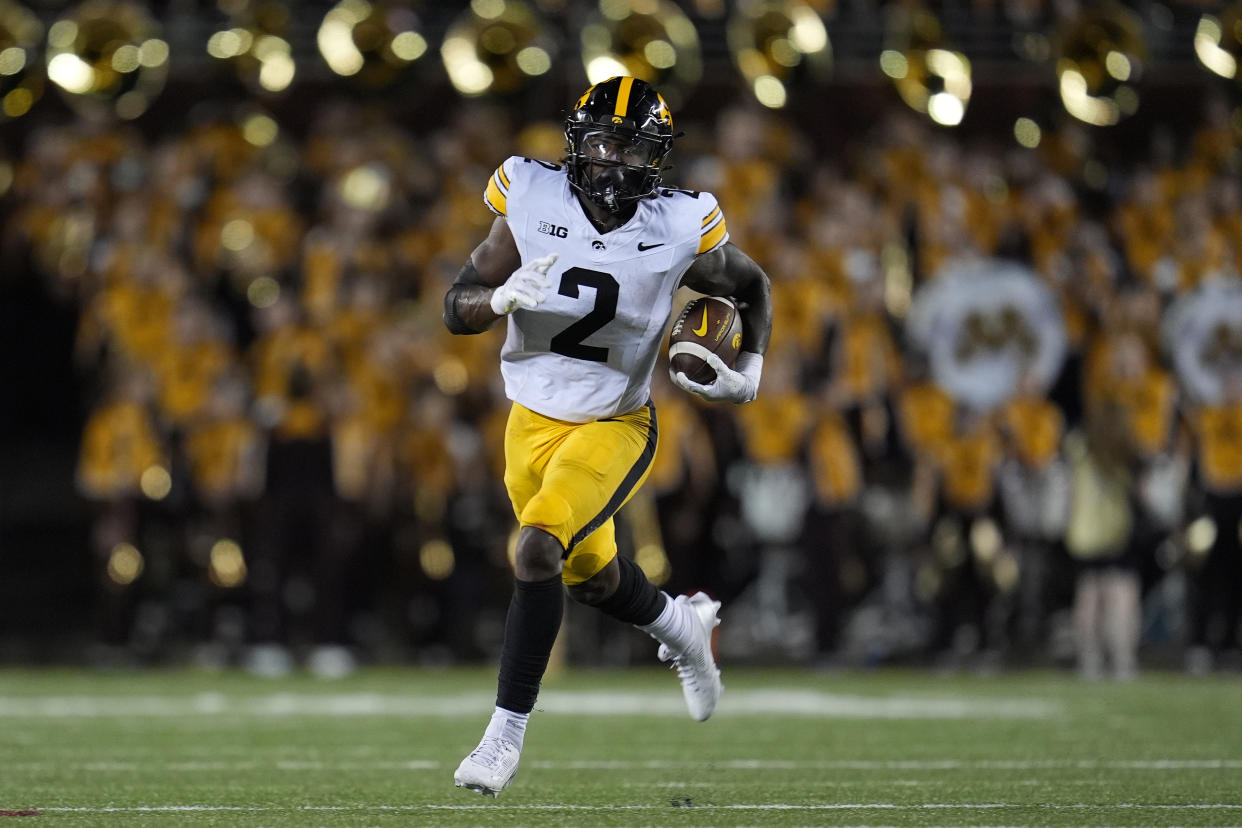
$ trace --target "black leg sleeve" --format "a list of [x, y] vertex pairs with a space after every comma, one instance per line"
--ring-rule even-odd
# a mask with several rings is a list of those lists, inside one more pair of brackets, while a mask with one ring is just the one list
[[518, 713], [529, 713], [533, 709], [550, 654], [561, 624], [564, 608], [564, 598], [561, 575], [541, 581], [516, 581], [508, 612], [498, 680], [497, 706]]
[[654, 622], [663, 610], [665, 605], [665, 599], [661, 591], [651, 584], [639, 566], [631, 559], [619, 556], [617, 560], [620, 570], [620, 577], [618, 587], [614, 593], [596, 606], [605, 613], [621, 621], [638, 626], [643, 626]]

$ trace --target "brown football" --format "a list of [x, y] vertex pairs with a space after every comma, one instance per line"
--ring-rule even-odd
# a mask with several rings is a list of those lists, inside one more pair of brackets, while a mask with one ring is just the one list
[[714, 352], [728, 367], [733, 367], [740, 350], [742, 338], [742, 326], [737, 307], [732, 300], [724, 297], [699, 297], [686, 304], [674, 322], [670, 336], [669, 358], [672, 371], [684, 373], [688, 379], [701, 384], [709, 384], [715, 380], [716, 374], [701, 355], [706, 351]]

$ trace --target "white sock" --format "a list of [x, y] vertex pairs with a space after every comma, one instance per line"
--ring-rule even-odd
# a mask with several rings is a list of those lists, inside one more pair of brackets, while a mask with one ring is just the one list
[[485, 737], [491, 736], [504, 739], [512, 743], [521, 750], [523, 743], [525, 731], [530, 714], [520, 714], [497, 706], [485, 731]]
[[676, 653], [683, 653], [694, 641], [693, 619], [683, 606], [676, 603], [673, 598], [666, 593], [662, 593], [665, 599], [665, 606], [660, 615], [650, 624], [637, 626], [642, 630]]

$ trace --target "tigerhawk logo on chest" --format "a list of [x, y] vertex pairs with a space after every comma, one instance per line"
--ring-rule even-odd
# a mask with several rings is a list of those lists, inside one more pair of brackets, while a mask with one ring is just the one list
[[566, 238], [568, 234], [568, 228], [544, 221], [540, 221], [537, 226], [537, 232], [561, 238]]

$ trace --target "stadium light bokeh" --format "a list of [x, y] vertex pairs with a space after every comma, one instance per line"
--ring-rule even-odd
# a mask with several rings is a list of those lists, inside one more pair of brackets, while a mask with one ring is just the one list
[[1118, 5], [1107, 4], [1084, 9], [1065, 22], [1057, 33], [1055, 55], [1059, 94], [1066, 111], [1079, 120], [1095, 126], [1110, 126], [1134, 114], [1139, 108], [1138, 82], [1141, 77], [1147, 51], [1141, 23], [1134, 13]]
[[391, 82], [407, 67], [427, 54], [429, 45], [419, 17], [409, 8], [383, 3], [375, 4], [362, 0], [343, 0], [325, 14], [317, 33], [317, 44], [321, 55], [332, 71], [343, 77], [355, 77], [367, 86], [378, 87]]
[[728, 41], [734, 64], [754, 96], [763, 106], [775, 109], [782, 108], [788, 101], [790, 86], [796, 82], [824, 78], [831, 64], [831, 45], [827, 30], [821, 17], [808, 3], [791, 0], [753, 0], [739, 5], [728, 25]]
[[206, 51], [213, 58], [232, 64], [239, 79], [249, 87], [263, 93], [282, 93], [292, 85], [297, 73], [291, 42], [286, 38], [292, 11], [287, 4], [278, 0], [262, 0], [258, 2], [242, 2], [231, 16], [230, 26], [212, 34], [206, 44]]
[[460, 95], [474, 97], [490, 93], [505, 94], [517, 92], [531, 80], [550, 72], [557, 49], [549, 29], [530, 6], [518, 0], [472, 0], [470, 7], [453, 22], [446, 33], [441, 49], [442, 60], [450, 81]]
[[1210, 71], [1226, 79], [1238, 79], [1238, 60], [1242, 52], [1242, 2], [1236, 2], [1223, 9], [1219, 16], [1205, 12], [1199, 20], [1194, 37], [1194, 51], [1201, 64]]
[[170, 46], [160, 36], [161, 26], [142, 4], [125, 0], [86, 0], [50, 25], [47, 33], [46, 70], [48, 79], [58, 86], [74, 107], [109, 111], [124, 120], [132, 120], [146, 111], [165, 85], [170, 61]]
[[[441, 31], [401, 0], [339, 0], [310, 28], [315, 43], [303, 45], [291, 0], [236, 0], [218, 5], [228, 20], [192, 47], [227, 65], [257, 95], [285, 94], [298, 79], [305, 46], [316, 52], [321, 80], [324, 67], [344, 82], [383, 89], [438, 47], [448, 82], [461, 97], [513, 94], [550, 72], [565, 58], [578, 58], [589, 83], [625, 72], [660, 86], [674, 106], [681, 106], [708, 70], [705, 54], [725, 55], [745, 92], [766, 108], [785, 107], [795, 89], [824, 81], [836, 61], [829, 22], [841, 12], [834, 4], [804, 0], [740, 0], [735, 4], [662, 0], [602, 0], [581, 8], [533, 0], [474, 0]], [[171, 67], [189, 57], [171, 53], [186, 48], [186, 40], [163, 39], [158, 10], [138, 0], [86, 0], [59, 13], [55, 20], [13, 0], [0, 0], [0, 121], [19, 118], [35, 107], [49, 79], [75, 108], [89, 107], [129, 121], [144, 113], [165, 86]], [[1060, 16], [1060, 23], [1014, 34], [1014, 58], [1046, 65], [1064, 111], [1085, 124], [1106, 128], [1138, 112], [1143, 74], [1150, 61], [1147, 39], [1151, 23], [1121, 3], [1088, 4]], [[933, 5], [886, 3], [885, 43], [877, 55], [879, 72], [891, 79], [901, 100], [938, 125], [953, 127], [966, 118], [973, 86], [973, 49], [957, 48]], [[1242, 0], [1232, 0], [1200, 15], [1180, 53], [1215, 75], [1236, 81], [1242, 49]], [[706, 50], [701, 40], [708, 28], [725, 39], [723, 51]], [[1017, 140], [1025, 146], [1038, 137], [1026, 125]]]
[[44, 76], [36, 67], [44, 30], [42, 23], [29, 11], [10, 0], [0, 0], [0, 120], [17, 118], [25, 114], [43, 94]]
[[596, 13], [582, 29], [580, 39], [582, 64], [589, 82], [593, 84], [617, 75], [633, 75], [658, 87], [675, 109], [702, 77], [702, 54], [698, 33], [693, 23], [678, 6], [668, 0], [602, 0]]
[[971, 66], [966, 56], [953, 48], [945, 35], [940, 19], [928, 9], [921, 8], [911, 11], [898, 9], [891, 12], [887, 45], [878, 58], [881, 71], [892, 79], [901, 98], [911, 109], [924, 114], [941, 126], [958, 126], [964, 118], [973, 89]]

